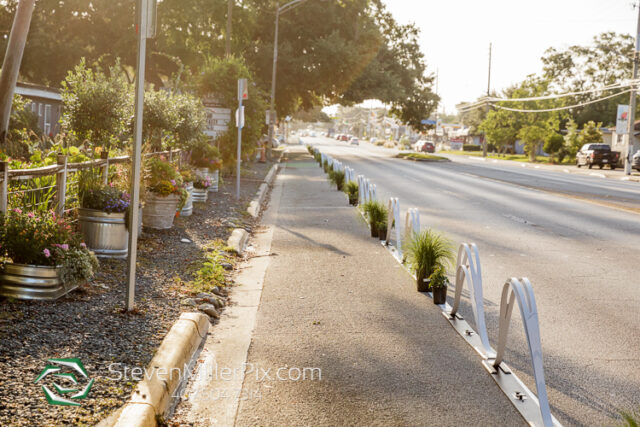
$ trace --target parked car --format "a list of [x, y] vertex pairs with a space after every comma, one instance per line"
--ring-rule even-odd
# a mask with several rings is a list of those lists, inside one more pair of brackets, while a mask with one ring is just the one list
[[590, 169], [596, 164], [601, 170], [605, 165], [609, 165], [612, 170], [616, 168], [620, 156], [620, 152], [611, 151], [611, 147], [609, 145], [600, 143], [600, 144], [584, 144], [576, 155], [576, 163], [577, 167], [586, 166]]
[[349, 142], [350, 145], [354, 145], [359, 146], [359, 139], [354, 137], [350, 139]]
[[344, 134], [340, 136], [340, 141], [343, 141], [348, 142], [350, 138], [349, 135]]
[[632, 168], [635, 169], [640, 172], [640, 151], [639, 151], [635, 153], [632, 158]]

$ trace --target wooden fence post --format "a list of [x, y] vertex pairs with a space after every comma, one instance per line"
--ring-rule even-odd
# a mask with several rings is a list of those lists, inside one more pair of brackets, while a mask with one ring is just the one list
[[59, 154], [57, 158], [57, 164], [64, 167], [56, 173], [56, 212], [60, 217], [64, 215], [66, 194], [67, 172], [67, 156]]
[[2, 178], [2, 182], [0, 185], [0, 213], [6, 213], [8, 209], [8, 180], [9, 164], [5, 161], [0, 161], [0, 174]]
[[105, 151], [101, 153], [101, 159], [106, 160], [105, 164], [102, 167], [102, 176], [104, 186], [108, 185], [109, 169], [109, 160], [108, 155], [110, 154], [106, 151]]

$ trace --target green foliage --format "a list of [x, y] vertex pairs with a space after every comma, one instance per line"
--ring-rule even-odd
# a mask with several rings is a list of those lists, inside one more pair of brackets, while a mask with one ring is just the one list
[[418, 278], [428, 278], [438, 269], [445, 270], [455, 262], [453, 247], [452, 243], [443, 235], [432, 230], [428, 229], [413, 235], [406, 244], [405, 250], [408, 264]]
[[167, 91], [161, 90], [149, 90], [145, 92], [144, 101], [144, 108], [143, 131], [145, 136], [145, 140], [150, 146], [152, 151], [159, 152], [166, 148], [172, 148], [175, 144], [175, 139], [174, 135], [180, 123], [180, 117], [176, 100]]
[[577, 139], [580, 146], [591, 143], [603, 143], [603, 135], [601, 129], [602, 123], [596, 123], [593, 121], [588, 121], [584, 126], [579, 135]]
[[110, 213], [114, 212], [119, 213], [127, 212], [130, 202], [130, 198], [128, 194], [114, 186], [110, 185], [104, 185], [101, 174], [98, 169], [90, 168], [85, 170], [78, 172], [78, 193], [80, 200], [80, 207], [87, 209], [92, 209]]
[[75, 278], [80, 279], [88, 279], [93, 274], [85, 275], [90, 271], [79, 266], [84, 259], [94, 266], [92, 256], [81, 241], [80, 236], [72, 230], [71, 224], [64, 219], [56, 216], [54, 212], [26, 213], [19, 209], [14, 209], [7, 212], [2, 221], [0, 233], [0, 239], [3, 255], [11, 259], [14, 263], [31, 265], [54, 266], [63, 266], [65, 280], [71, 281]]
[[219, 150], [210, 142], [208, 137], [204, 136], [196, 141], [192, 146], [191, 155], [190, 159], [192, 164], [197, 167], [207, 168], [212, 172], [221, 168], [222, 164]]
[[345, 178], [345, 174], [344, 171], [343, 171], [337, 170], [339, 171], [331, 171], [329, 175], [329, 177], [332, 183], [334, 183], [337, 187], [337, 191], [342, 191], [344, 183]]
[[65, 130], [74, 133], [81, 140], [89, 140], [96, 146], [103, 147], [108, 151], [111, 147], [122, 148], [127, 139], [129, 130], [133, 103], [131, 86], [123, 75], [118, 62], [106, 72], [99, 68], [95, 70], [87, 67], [86, 62], [83, 58], [80, 63], [71, 70], [62, 84], [63, 115], [61, 121]]
[[549, 130], [545, 127], [539, 124], [529, 124], [521, 128], [518, 133], [518, 136], [524, 144], [524, 151], [529, 157], [531, 161], [535, 161], [538, 149], [543, 140], [547, 137]]
[[560, 133], [553, 132], [546, 136], [543, 148], [545, 152], [549, 154], [553, 159], [557, 158], [561, 162], [565, 156], [564, 147], [564, 138]]
[[359, 196], [359, 186], [357, 182], [352, 180], [348, 182], [347, 182], [343, 189], [344, 191], [348, 196], [350, 201], [353, 200], [357, 201]]
[[437, 289], [447, 287], [449, 283], [445, 268], [439, 267], [429, 276], [430, 282], [430, 287], [433, 289]]
[[381, 202], [374, 200], [370, 200], [363, 205], [363, 209], [373, 229], [377, 229], [381, 223], [385, 222], [388, 214], [387, 207]]
[[63, 283], [82, 283], [91, 280], [100, 266], [97, 259], [93, 253], [85, 248], [80, 248], [71, 248], [64, 253], [64, 260], [61, 268], [59, 272], [59, 276]]
[[206, 112], [201, 100], [193, 95], [186, 93], [172, 94], [177, 105], [176, 107], [178, 118], [177, 126], [173, 130], [175, 138], [181, 148], [188, 149], [202, 138], [207, 123]]
[[621, 412], [621, 414], [623, 421], [623, 423], [619, 425], [622, 427], [639, 427], [640, 425], [640, 415], [636, 412], [628, 412], [625, 411]]
[[180, 197], [178, 209], [183, 207], [188, 197], [188, 193], [183, 184], [182, 177], [174, 165], [159, 158], [156, 157], [148, 159], [145, 163], [145, 183], [148, 190], [157, 195], [165, 197], [174, 194]]

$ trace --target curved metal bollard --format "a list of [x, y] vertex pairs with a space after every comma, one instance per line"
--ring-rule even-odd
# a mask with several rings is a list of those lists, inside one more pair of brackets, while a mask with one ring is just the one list
[[398, 252], [399, 256], [402, 256], [402, 251], [400, 219], [400, 204], [398, 198], [390, 198], [388, 206], [387, 229], [387, 233], [385, 237], [385, 245], [389, 246], [392, 234], [392, 229], [395, 229], [396, 233], [396, 248]]
[[476, 326], [481, 342], [481, 348], [477, 349], [481, 355], [486, 358], [490, 358], [495, 357], [495, 351], [490, 344], [487, 331], [484, 309], [482, 274], [481, 266], [478, 249], [475, 243], [468, 244], [464, 243], [459, 246], [457, 261], [455, 291], [455, 295], [452, 308], [447, 313], [451, 319], [463, 319], [457, 314], [459, 307], [464, 283], [466, 282], [470, 294], [470, 298]]
[[511, 278], [504, 284], [502, 294], [500, 311], [498, 350], [495, 359], [492, 364], [494, 369], [498, 372], [503, 359], [510, 322], [515, 300], [517, 301], [521, 314], [533, 367], [534, 377], [536, 385], [537, 395], [542, 422], [545, 427], [551, 427], [558, 424], [551, 415], [546, 388], [537, 308], [532, 286], [528, 278]]

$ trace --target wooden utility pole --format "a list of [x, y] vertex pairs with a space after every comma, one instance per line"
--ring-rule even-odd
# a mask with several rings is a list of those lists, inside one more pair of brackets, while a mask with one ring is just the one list
[[226, 27], [226, 35], [225, 52], [227, 58], [231, 55], [231, 44], [232, 22], [232, 15], [234, 0], [228, 0], [227, 26]]
[[[488, 76], [487, 97], [491, 96], [490, 95], [491, 69], [492, 43], [490, 43], [489, 48], [489, 55]], [[487, 156], [487, 148], [486, 132], [484, 136], [483, 134], [483, 157]], [[489, 105], [487, 102], [486, 109], [487, 114], [489, 110]]]
[[632, 89], [630, 93], [630, 103], [627, 136], [627, 145], [625, 153], [624, 168], [625, 175], [631, 175], [631, 156], [633, 155], [635, 126], [636, 100], [636, 87], [637, 83], [635, 81], [638, 77], [638, 65], [640, 53], [640, 4], [636, 4], [638, 11], [637, 25], [635, 51], [634, 52], [632, 78], [633, 82]]
[[9, 39], [0, 77], [0, 144], [5, 142], [8, 129], [13, 97], [16, 85], [33, 12], [35, 4], [35, 0], [20, 0], [17, 7]]

